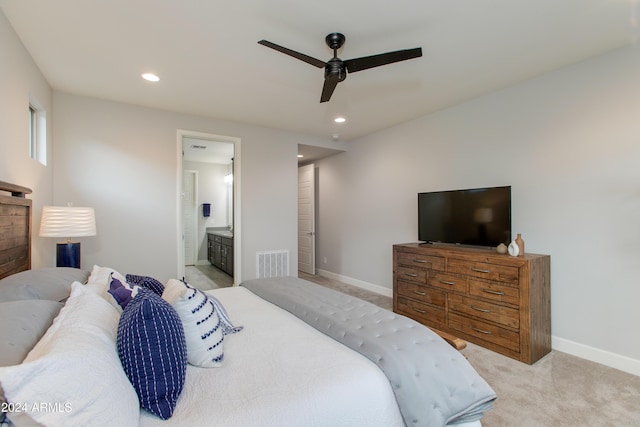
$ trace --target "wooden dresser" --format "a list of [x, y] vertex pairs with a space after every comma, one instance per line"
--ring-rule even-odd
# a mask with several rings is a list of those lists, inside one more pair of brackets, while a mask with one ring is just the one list
[[514, 257], [498, 254], [492, 250], [442, 245], [409, 243], [393, 245], [393, 307], [395, 312], [408, 316], [425, 325], [461, 338], [531, 365], [551, 350], [550, 306], [550, 259], [548, 255], [527, 254], [523, 257]]

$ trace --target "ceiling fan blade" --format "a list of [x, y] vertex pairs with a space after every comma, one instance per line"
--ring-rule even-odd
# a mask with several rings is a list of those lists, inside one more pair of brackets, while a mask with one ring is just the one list
[[336, 87], [339, 82], [339, 80], [335, 78], [326, 78], [323, 87], [320, 102], [321, 103], [329, 101]]
[[347, 60], [344, 61], [347, 71], [351, 73], [372, 68], [397, 62], [415, 58], [422, 56], [422, 48], [409, 49], [396, 51], [375, 55]]
[[324, 68], [326, 64], [325, 62], [301, 53], [292, 50], [273, 43], [266, 40], [260, 40], [258, 43], [264, 46], [269, 47], [282, 53], [286, 54], [295, 58], [303, 61], [319, 68]]

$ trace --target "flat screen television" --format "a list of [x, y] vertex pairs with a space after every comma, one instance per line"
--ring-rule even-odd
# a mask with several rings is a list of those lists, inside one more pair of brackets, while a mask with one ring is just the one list
[[418, 193], [419, 240], [423, 242], [495, 247], [501, 243], [509, 244], [511, 240], [511, 186], [495, 187]]

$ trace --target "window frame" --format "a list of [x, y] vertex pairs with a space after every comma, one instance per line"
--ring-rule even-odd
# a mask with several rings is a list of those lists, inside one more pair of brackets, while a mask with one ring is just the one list
[[41, 105], [33, 96], [30, 96], [28, 106], [28, 128], [28, 141], [29, 157], [46, 166], [47, 162], [47, 137], [46, 111]]

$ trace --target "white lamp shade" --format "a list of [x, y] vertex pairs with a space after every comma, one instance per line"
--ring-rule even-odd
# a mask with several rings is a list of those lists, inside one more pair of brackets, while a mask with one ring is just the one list
[[52, 206], [44, 206], [43, 211], [39, 235], [43, 237], [73, 237], [92, 236], [96, 235], [95, 213], [93, 208], [89, 207], [74, 207], [68, 206], [64, 207]]

